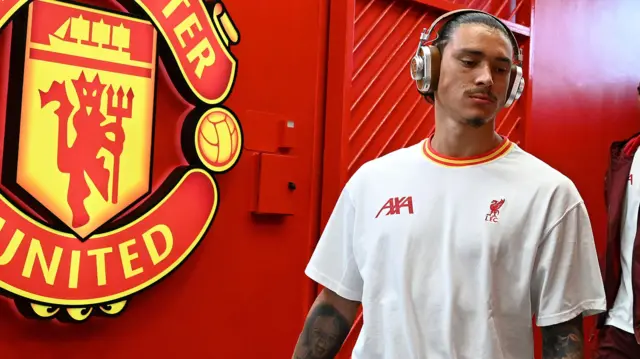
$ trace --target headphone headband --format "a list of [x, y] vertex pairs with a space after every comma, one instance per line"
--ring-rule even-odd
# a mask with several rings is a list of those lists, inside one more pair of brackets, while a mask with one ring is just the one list
[[495, 16], [489, 13], [480, 10], [468, 9], [461, 9], [459, 10], [455, 10], [444, 14], [434, 20], [426, 33], [425, 40], [429, 39], [433, 30], [436, 26], [439, 23], [443, 20], [451, 17], [455, 15], [459, 15], [465, 13], [479, 13], [487, 15], [493, 18], [499, 22], [504, 28], [508, 34], [511, 40], [512, 46], [514, 49], [516, 58], [518, 63], [522, 63], [523, 59], [523, 55], [516, 38], [512, 31], [510, 30], [502, 20]]
[[520, 50], [519, 45], [513, 33], [502, 20], [493, 15], [483, 11], [471, 9], [462, 9], [449, 12], [437, 18], [431, 25], [428, 31], [425, 27], [420, 37], [420, 42], [415, 54], [412, 59], [410, 65], [411, 78], [415, 81], [418, 91], [424, 95], [435, 94], [439, 80], [441, 60], [442, 55], [438, 47], [430, 44], [429, 43], [438, 39], [439, 35], [434, 39], [430, 41], [431, 34], [436, 26], [445, 19], [465, 13], [479, 13], [487, 15], [496, 20], [503, 28], [510, 37], [511, 42], [516, 59], [511, 66], [510, 80], [504, 107], [510, 107], [513, 103], [519, 99], [524, 89], [525, 83], [523, 76], [523, 70], [520, 65], [523, 61], [522, 51]]

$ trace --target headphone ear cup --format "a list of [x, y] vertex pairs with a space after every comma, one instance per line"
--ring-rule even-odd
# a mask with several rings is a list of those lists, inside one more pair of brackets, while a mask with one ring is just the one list
[[507, 98], [504, 107], [506, 108], [510, 107], [513, 103], [519, 99], [524, 89], [525, 84], [524, 79], [523, 72], [521, 66], [513, 65], [511, 69], [510, 81], [507, 94]]
[[434, 46], [423, 46], [419, 48], [418, 52], [411, 62], [411, 77], [415, 80], [418, 91], [424, 95], [433, 93], [434, 92], [438, 82], [440, 69], [440, 61], [441, 57], [438, 48]]
[[441, 54], [439, 50], [436, 46], [428, 46], [431, 58], [431, 66], [429, 70], [430, 75], [431, 79], [429, 91], [430, 94], [433, 95], [437, 89], [439, 81], [440, 72], [441, 64]]

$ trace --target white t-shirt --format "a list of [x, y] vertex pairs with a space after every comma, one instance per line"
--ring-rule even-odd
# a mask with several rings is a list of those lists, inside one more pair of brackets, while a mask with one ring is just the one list
[[566, 321], [581, 313], [591, 315], [605, 311], [605, 295], [588, 214], [578, 191], [569, 179], [506, 139], [499, 148], [481, 156], [456, 160], [436, 155], [426, 141], [368, 162], [355, 173], [344, 188], [305, 272], [312, 279], [343, 297], [363, 303], [363, 326], [353, 352], [353, 359], [530, 359], [534, 356], [532, 315], [537, 314], [537, 325], [546, 326]]
[[629, 178], [628, 180], [621, 227], [621, 261], [622, 277], [621, 284], [612, 309], [609, 311], [606, 323], [608, 325], [614, 326], [629, 333], [634, 334], [633, 323], [633, 301], [631, 273], [632, 254], [635, 240], [640, 202], [640, 187], [638, 182], [640, 178], [634, 178], [634, 174], [640, 173], [640, 156], [634, 156]]

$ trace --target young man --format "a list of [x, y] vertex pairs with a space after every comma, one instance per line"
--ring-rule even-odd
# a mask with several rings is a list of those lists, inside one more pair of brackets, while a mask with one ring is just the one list
[[[640, 134], [636, 134], [630, 139], [615, 143], [611, 146], [610, 163], [605, 186], [605, 193], [608, 215], [608, 235], [607, 248], [604, 265], [602, 266], [608, 307], [608, 311], [600, 316], [598, 322], [599, 332], [599, 343], [596, 358], [605, 359], [635, 359], [640, 357], [640, 258], [636, 248], [640, 244], [638, 228], [640, 200], [640, 158], [637, 154], [640, 143]], [[638, 90], [638, 105], [640, 108], [640, 84]]]
[[514, 48], [507, 28], [488, 14], [469, 12], [451, 18], [440, 30], [436, 45], [442, 55], [434, 94], [436, 134], [413, 147], [402, 149], [364, 164], [346, 184], [306, 270], [308, 276], [325, 287], [312, 306], [292, 358], [334, 358], [349, 331], [361, 303], [363, 310], [363, 327], [351, 356], [356, 359], [533, 359], [532, 314], [544, 331], [544, 358], [583, 358], [582, 316], [605, 310], [605, 297], [589, 219], [582, 199], [570, 180], [495, 132], [494, 119], [507, 100]]

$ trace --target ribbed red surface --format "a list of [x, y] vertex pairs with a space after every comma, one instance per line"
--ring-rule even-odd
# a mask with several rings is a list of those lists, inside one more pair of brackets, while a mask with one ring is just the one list
[[[423, 1], [355, 0], [355, 9], [353, 57], [350, 98], [350, 115], [347, 128], [347, 169], [349, 177], [364, 162], [399, 148], [416, 143], [429, 134], [434, 124], [433, 109], [419, 96], [409, 75], [408, 63], [417, 46], [420, 32], [443, 12], [428, 5]], [[452, 0], [451, 3], [494, 13], [505, 19], [514, 19], [513, 13], [518, 13], [522, 7], [523, 0], [517, 1], [514, 6], [511, 0]], [[518, 143], [524, 136], [523, 130], [524, 110], [522, 104], [518, 103], [508, 110], [502, 112], [497, 121], [499, 131]], [[527, 39], [518, 38], [528, 45]]]

